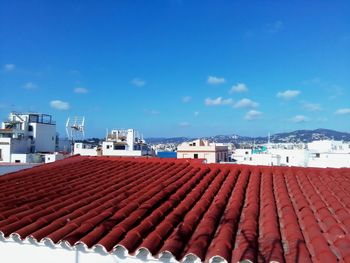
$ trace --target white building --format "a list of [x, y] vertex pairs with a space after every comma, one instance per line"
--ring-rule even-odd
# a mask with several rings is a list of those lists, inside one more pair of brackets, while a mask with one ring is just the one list
[[125, 130], [112, 130], [106, 137], [105, 141], [102, 142], [102, 146], [93, 145], [88, 143], [78, 142], [74, 143], [74, 154], [79, 154], [85, 156], [96, 156], [100, 155], [105, 156], [128, 156], [132, 157], [149, 156], [153, 156], [154, 152], [146, 143], [136, 130], [132, 129]]
[[50, 153], [55, 152], [56, 144], [56, 125], [51, 115], [35, 113], [22, 113], [10, 112], [8, 120], [1, 123], [0, 136], [0, 162], [38, 162], [41, 158], [35, 153]]
[[350, 144], [339, 141], [327, 140], [321, 141], [316, 141], [308, 143], [307, 147], [309, 152], [308, 165], [310, 167], [317, 167], [321, 168], [330, 167], [338, 168], [345, 167], [350, 167]]
[[179, 159], [183, 158], [200, 159], [205, 159], [209, 163], [215, 163], [226, 162], [229, 160], [228, 147], [229, 146], [217, 143], [212, 143], [206, 140], [200, 139], [190, 142], [185, 142], [179, 145], [177, 149], [177, 158]]
[[248, 149], [236, 149], [231, 157], [239, 164], [260, 165], [296, 166], [303, 167], [331, 167], [335, 168], [350, 167], [350, 144], [339, 141], [323, 140], [325, 141], [316, 141], [306, 144], [270, 144], [259, 147], [264, 150]]
[[113, 130], [106, 136], [106, 140], [102, 144], [102, 155], [105, 156], [154, 156], [153, 152], [145, 142], [140, 134], [136, 130], [132, 129], [128, 129], [126, 130]]
[[101, 151], [99, 147], [96, 145], [86, 143], [82, 142], [75, 142], [74, 145], [74, 154], [78, 154], [84, 156], [96, 156], [101, 155]]

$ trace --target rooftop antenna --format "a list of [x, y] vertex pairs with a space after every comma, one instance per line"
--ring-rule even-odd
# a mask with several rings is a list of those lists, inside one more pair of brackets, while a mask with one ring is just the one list
[[68, 117], [66, 124], [66, 130], [67, 136], [71, 142], [72, 148], [73, 149], [74, 145], [74, 141], [79, 140], [83, 140], [85, 137], [85, 117], [74, 116], [73, 118]]

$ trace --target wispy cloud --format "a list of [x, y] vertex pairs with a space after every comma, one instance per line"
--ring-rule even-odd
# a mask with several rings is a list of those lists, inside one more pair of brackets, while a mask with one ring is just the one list
[[207, 80], [208, 84], [215, 85], [221, 84], [225, 83], [225, 79], [221, 77], [211, 76], [209, 76]]
[[144, 112], [149, 115], [159, 115], [160, 113], [160, 112], [154, 109], [144, 109]]
[[146, 85], [146, 82], [144, 80], [137, 78], [133, 78], [135, 79], [131, 80], [131, 82], [134, 86], [138, 87], [142, 87]]
[[249, 121], [255, 120], [260, 118], [262, 114], [262, 112], [255, 110], [251, 110], [247, 112], [244, 118]]
[[250, 99], [246, 98], [244, 98], [240, 100], [235, 103], [234, 106], [236, 108], [255, 108], [259, 106], [259, 103], [255, 102]]
[[287, 91], [278, 92], [276, 96], [279, 98], [281, 98], [287, 100], [297, 97], [301, 92], [298, 90], [285, 90]]
[[331, 85], [327, 88], [327, 90], [328, 92], [332, 94], [329, 98], [331, 100], [335, 99], [343, 95], [344, 93], [344, 89], [339, 86], [335, 84]]
[[329, 95], [328, 99], [332, 100], [337, 98], [343, 95], [344, 93], [344, 89], [340, 86], [334, 83], [331, 83], [322, 79], [318, 77], [316, 77], [306, 80], [303, 81], [302, 84], [308, 86], [308, 88], [312, 88], [316, 90], [315, 91], [319, 92], [320, 90], [321, 89], [329, 94]]
[[271, 34], [275, 34], [283, 30], [284, 26], [283, 22], [279, 20], [277, 21], [276, 21], [272, 23], [266, 25], [266, 31]]
[[189, 103], [191, 101], [192, 97], [190, 96], [185, 96], [182, 98], [182, 102], [185, 103]]
[[228, 105], [233, 103], [233, 100], [231, 98], [225, 99], [222, 98], [222, 97], [218, 97], [214, 99], [208, 98], [205, 99], [205, 105], [208, 106], [215, 106], [224, 105]]
[[84, 94], [88, 93], [88, 89], [82, 87], [78, 87], [74, 89], [74, 93], [83, 94]]
[[186, 122], [182, 122], [178, 124], [180, 125], [178, 126], [183, 127], [190, 127], [190, 123]]
[[27, 90], [34, 90], [38, 89], [39, 86], [37, 84], [30, 82], [28, 82], [24, 84], [23, 88]]
[[340, 108], [342, 109], [338, 109], [335, 113], [339, 115], [346, 115], [350, 114], [350, 108]]
[[50, 106], [55, 109], [60, 110], [67, 110], [71, 107], [70, 106], [68, 102], [66, 102], [59, 100], [53, 100], [50, 102]]
[[196, 117], [200, 114], [198, 111], [195, 111], [194, 114], [195, 118]]
[[235, 85], [233, 85], [229, 91], [229, 93], [240, 93], [247, 92], [248, 90], [248, 88], [246, 84], [242, 83], [238, 83]]
[[310, 121], [310, 118], [303, 115], [297, 115], [292, 118], [291, 119], [292, 122], [297, 123], [304, 123]]
[[70, 71], [69, 69], [69, 74], [76, 75], [80, 75], [80, 71], [75, 69], [71, 69]]
[[15, 64], [5, 64], [4, 66], [4, 70], [10, 72], [8, 71], [12, 71], [16, 68]]
[[321, 111], [322, 109], [321, 105], [320, 104], [310, 103], [304, 102], [302, 106], [305, 110], [312, 111], [312, 112]]

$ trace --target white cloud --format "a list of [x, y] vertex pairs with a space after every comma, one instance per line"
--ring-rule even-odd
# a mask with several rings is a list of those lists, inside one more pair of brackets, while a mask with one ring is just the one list
[[338, 109], [335, 113], [339, 115], [345, 115], [350, 114], [350, 108], [341, 108], [343, 109]]
[[246, 98], [244, 98], [240, 100], [234, 104], [234, 107], [237, 108], [255, 108], [259, 106], [259, 103], [252, 101], [253, 100]]
[[297, 123], [302, 123], [310, 121], [310, 118], [307, 117], [303, 115], [297, 115], [292, 118], [291, 119], [292, 122]]
[[276, 21], [272, 23], [266, 25], [266, 29], [268, 33], [274, 34], [280, 32], [282, 29], [283, 31], [284, 26], [283, 22], [278, 20], [279, 21]]
[[80, 87], [78, 87], [74, 89], [74, 92], [80, 94], [84, 94], [88, 93], [88, 90], [86, 88]]
[[207, 80], [208, 84], [216, 85], [225, 83], [225, 79], [221, 77], [209, 76]]
[[186, 122], [182, 122], [178, 124], [180, 125], [178, 126], [183, 127], [190, 127], [190, 123]]
[[242, 83], [237, 83], [237, 84], [232, 86], [229, 92], [232, 93], [240, 93], [247, 92], [248, 90], [248, 86], [247, 88], [246, 84]]
[[196, 117], [200, 114], [197, 110], [195, 113], [194, 111], [194, 116]]
[[192, 97], [190, 96], [185, 96], [182, 98], [182, 102], [185, 103], [187, 103], [191, 101]]
[[226, 99], [224, 99], [221, 97], [217, 97], [216, 99], [206, 98], [205, 101], [205, 105], [208, 106], [226, 105], [232, 104], [233, 102], [234, 101], [230, 98]]
[[144, 80], [136, 78], [134, 78], [131, 82], [132, 84], [138, 87], [142, 87], [146, 85], [146, 82]]
[[66, 102], [59, 100], [54, 100], [50, 102], [50, 106], [55, 109], [60, 110], [67, 110], [71, 107], [70, 106], [68, 102]]
[[315, 112], [316, 111], [320, 111], [322, 110], [322, 106], [321, 108], [320, 104], [308, 103], [303, 103], [303, 108], [309, 111]]
[[38, 85], [34, 83], [30, 82], [28, 82], [24, 84], [23, 88], [27, 90], [34, 90], [38, 89]]
[[245, 119], [250, 121], [253, 120], [259, 119], [262, 114], [262, 112], [255, 110], [251, 110], [247, 112], [245, 116]]
[[279, 92], [278, 92], [276, 96], [279, 98], [285, 99], [287, 100], [297, 97], [301, 92], [298, 90], [285, 90], [287, 91]]
[[4, 70], [7, 71], [13, 71], [15, 68], [16, 67], [15, 64], [5, 64], [4, 66]]

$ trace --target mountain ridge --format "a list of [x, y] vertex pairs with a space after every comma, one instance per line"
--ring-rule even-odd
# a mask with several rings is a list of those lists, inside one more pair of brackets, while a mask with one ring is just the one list
[[[274, 143], [305, 143], [310, 142], [316, 140], [328, 140], [332, 139], [337, 140], [350, 141], [350, 133], [344, 132], [329, 129], [321, 128], [311, 130], [297, 130], [289, 132], [283, 132], [274, 134], [270, 136], [270, 141]], [[246, 143], [267, 143], [268, 139], [268, 136], [257, 136], [259, 137], [242, 136], [235, 134], [230, 134], [228, 135], [220, 135], [200, 137], [199, 138], [221, 143], [233, 143], [237, 144]], [[170, 138], [163, 137], [159, 138], [155, 137], [146, 138], [146, 141], [151, 144], [170, 143], [178, 144], [187, 141], [193, 140], [198, 138], [186, 137], [168, 137]]]

